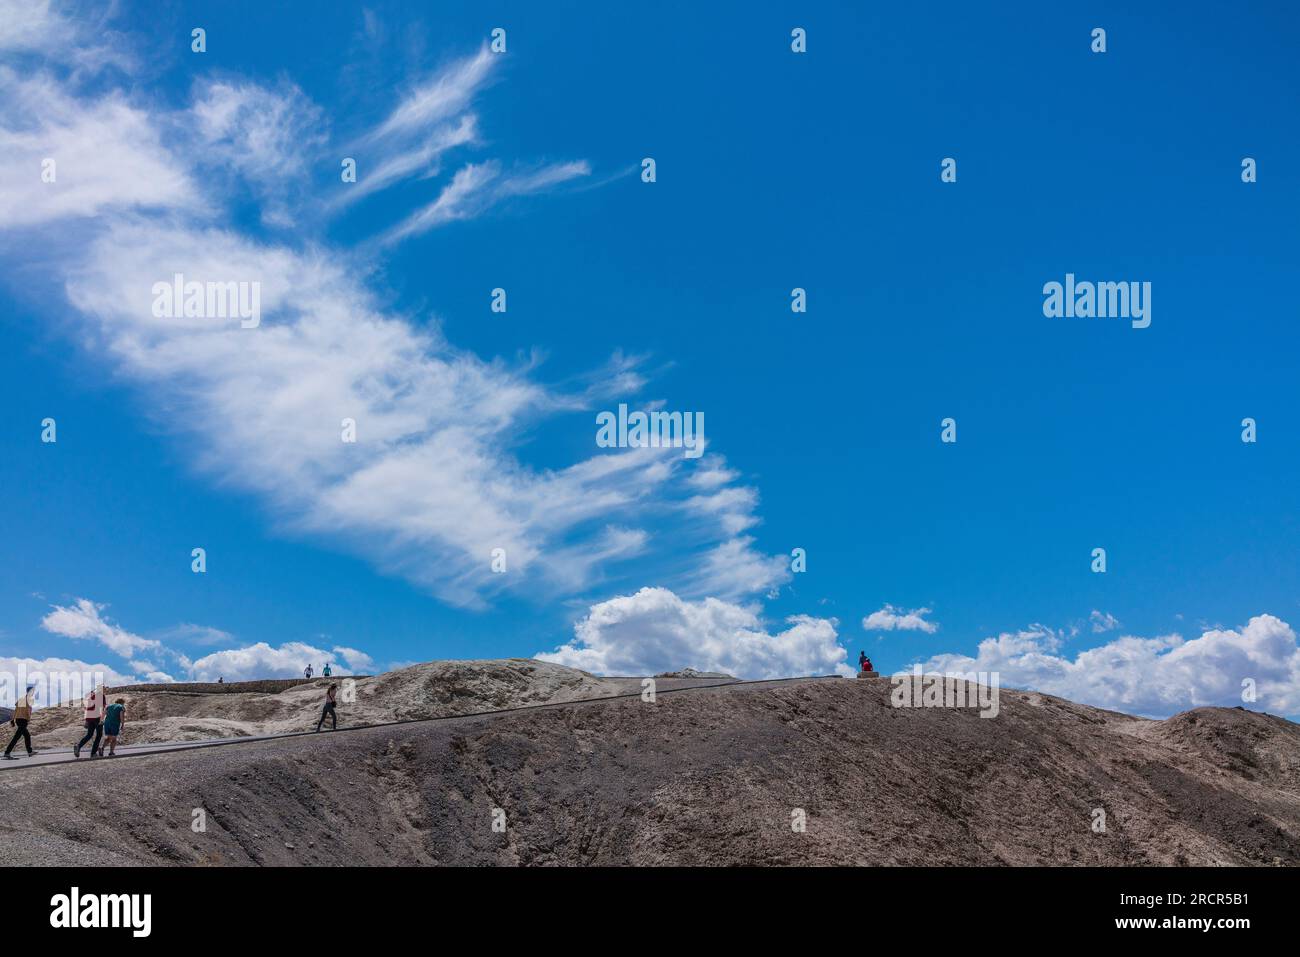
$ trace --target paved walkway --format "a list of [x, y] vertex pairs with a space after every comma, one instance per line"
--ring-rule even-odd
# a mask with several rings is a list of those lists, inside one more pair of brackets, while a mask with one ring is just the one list
[[[34, 756], [27, 756], [20, 741], [14, 751], [15, 761], [0, 760], [0, 772], [40, 766], [110, 762], [151, 754], [244, 744], [312, 735], [313, 730], [285, 734], [246, 736], [189, 741], [126, 745], [119, 744], [116, 758], [90, 758], [89, 745], [84, 748], [80, 759], [74, 758], [71, 747], [39, 750]], [[525, 711], [609, 702], [640, 696], [640, 679], [627, 678], [630, 687], [634, 681], [636, 690], [621, 694], [554, 702], [487, 711], [345, 727], [341, 726], [335, 731], [322, 731], [321, 734], [341, 733], [401, 725], [452, 721], [485, 716], [510, 714]], [[655, 693], [661, 696], [710, 689], [739, 687], [813, 680], [831, 680], [837, 676], [773, 679], [752, 681], [705, 679], [660, 679]]]
[[214, 746], [296, 736], [295, 734], [212, 739], [201, 741], [167, 742], [125, 746], [118, 744], [116, 758], [90, 758], [90, 744], [84, 748], [80, 760], [74, 757], [72, 748], [41, 749], [33, 756], [27, 756], [20, 741], [12, 754], [20, 760], [14, 761], [0, 761], [0, 771], [26, 766], [111, 760], [117, 760], [125, 756]]

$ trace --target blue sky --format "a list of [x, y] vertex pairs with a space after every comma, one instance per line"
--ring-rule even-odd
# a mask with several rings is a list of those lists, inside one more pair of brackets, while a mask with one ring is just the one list
[[[995, 17], [960, 5], [760, 4], [611, 9], [592, 4], [222, 4], [14, 5], [0, 30], [0, 250], [3, 497], [0, 501], [0, 657], [7, 668], [68, 660], [155, 680], [298, 672], [305, 657], [366, 671], [421, 659], [536, 655], [615, 674], [690, 665], [756, 675], [843, 671], [864, 647], [878, 666], [999, 670], [1003, 681], [1137, 713], [1164, 714], [1197, 704], [1240, 704], [1243, 679], [1257, 683], [1256, 708], [1300, 714], [1300, 653], [1296, 648], [1300, 440], [1294, 384], [1297, 179], [1295, 12], [1263, 6], [1228, 17], [1211, 5], [1185, 4], [1174, 18], [1117, 4], [1005, 4]], [[260, 326], [151, 317], [151, 285], [180, 271], [196, 280], [261, 282]], [[622, 404], [704, 414], [707, 452], [597, 448], [595, 414]], [[1043, 285], [1069, 273], [1082, 280], [1151, 282], [1151, 323], [1043, 316]], [[339, 441], [343, 416], [357, 419], [358, 442]], [[791, 312], [792, 288], [807, 289], [808, 312]], [[191, 572], [191, 548], [207, 549], [207, 572]], [[944, 417], [957, 420], [957, 443], [939, 441]], [[1257, 160], [1258, 182], [1242, 183], [1242, 158]], [[1106, 574], [1090, 571], [1093, 548], [1107, 549]], [[357, 183], [340, 180], [342, 158], [357, 160]], [[57, 420], [57, 443], [39, 441], [45, 417]], [[940, 182], [943, 158], [957, 160], [957, 182]], [[807, 53], [791, 51], [792, 28], [807, 30]], [[492, 548], [506, 548], [507, 572], [490, 570]], [[1244, 417], [1258, 422], [1258, 442], [1241, 442]], [[495, 287], [508, 292], [504, 315], [488, 308]], [[807, 571], [790, 571], [791, 549], [806, 549]], [[206, 30], [206, 52], [191, 52], [192, 28]], [[56, 182], [41, 181], [42, 159], [57, 160]], [[1106, 29], [1106, 52], [1091, 52], [1093, 28]], [[489, 49], [493, 28], [506, 30], [506, 52]], [[656, 182], [642, 182], [642, 158], [655, 158]]]

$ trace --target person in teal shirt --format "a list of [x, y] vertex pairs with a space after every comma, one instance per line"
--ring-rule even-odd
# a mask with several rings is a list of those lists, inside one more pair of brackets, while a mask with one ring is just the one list
[[118, 698], [113, 704], [109, 705], [106, 711], [104, 722], [104, 734], [105, 738], [104, 745], [107, 749], [107, 757], [114, 757], [117, 740], [125, 725], [125, 702], [124, 698]]

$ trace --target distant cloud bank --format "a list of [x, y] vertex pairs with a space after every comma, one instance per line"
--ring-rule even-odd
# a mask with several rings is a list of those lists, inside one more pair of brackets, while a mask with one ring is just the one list
[[925, 616], [931, 613], [933, 609], [923, 608], [905, 611], [887, 603], [883, 608], [865, 617], [862, 621], [862, 627], [868, 631], [919, 631], [929, 634], [936, 632], [939, 627], [937, 623], [926, 620]]

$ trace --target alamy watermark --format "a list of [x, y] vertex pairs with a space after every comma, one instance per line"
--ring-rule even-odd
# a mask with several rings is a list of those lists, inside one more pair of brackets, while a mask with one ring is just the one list
[[112, 894], [83, 893], [74, 885], [67, 894], [56, 894], [50, 899], [51, 912], [49, 920], [50, 926], [57, 929], [98, 928], [121, 928], [130, 929], [134, 938], [148, 937], [151, 932], [151, 894], [130, 893]]
[[171, 282], [162, 281], [154, 283], [151, 290], [153, 296], [152, 313], [155, 318], [202, 318], [211, 319], [240, 318], [241, 328], [257, 328], [261, 318], [259, 281], [236, 281], [212, 282], [186, 281], [183, 274], [175, 273]]
[[981, 718], [994, 718], [1000, 713], [1000, 676], [999, 672], [940, 673], [924, 674], [920, 664], [915, 664], [911, 674], [898, 674], [891, 676], [891, 703], [893, 707], [979, 708]]
[[0, 671], [0, 704], [11, 708], [15, 701], [31, 688], [35, 704], [45, 707], [81, 700], [94, 689], [105, 683], [104, 672], [27, 670], [26, 666], [20, 666], [17, 671]]
[[702, 412], [628, 411], [628, 405], [620, 403], [617, 413], [604, 411], [597, 414], [596, 445], [601, 448], [683, 448], [685, 457], [691, 459], [700, 457], [704, 450], [704, 417]]
[[1043, 285], [1043, 315], [1049, 318], [1116, 318], [1131, 319], [1132, 328], [1147, 328], [1151, 322], [1151, 281], [1106, 282], [1076, 281], [1074, 273], [1066, 273], [1065, 282], [1049, 281]]

